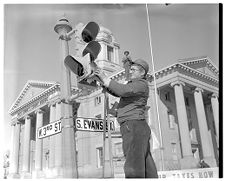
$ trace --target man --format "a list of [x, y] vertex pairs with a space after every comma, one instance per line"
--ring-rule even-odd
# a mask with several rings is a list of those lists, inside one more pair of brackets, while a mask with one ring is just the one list
[[127, 84], [121, 84], [117, 82], [106, 77], [103, 71], [99, 70], [95, 72], [104, 88], [107, 91], [114, 96], [121, 97], [116, 112], [118, 121], [120, 125], [120, 131], [122, 135], [123, 145], [123, 152], [126, 159], [124, 167], [125, 177], [128, 178], [158, 178], [157, 170], [150, 151], [150, 145], [149, 140], [151, 131], [145, 119], [145, 108], [149, 94], [149, 89], [148, 84], [146, 80], [146, 76], [149, 69], [148, 63], [141, 59], [132, 62], [130, 71], [131, 79]]

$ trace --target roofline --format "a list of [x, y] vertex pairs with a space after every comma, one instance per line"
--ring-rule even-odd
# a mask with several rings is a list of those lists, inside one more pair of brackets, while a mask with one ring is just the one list
[[[25, 106], [31, 102], [37, 99], [43, 95], [41, 94], [43, 94], [47, 91], [53, 89], [53, 90], [57, 88], [59, 86], [60, 89], [60, 83], [59, 82], [55, 82], [55, 84], [54, 84], [50, 87], [45, 90], [44, 90], [40, 93], [34, 97], [23, 104], [19, 107], [13, 110], [9, 110], [8, 113], [11, 114], [16, 111], [21, 107]], [[70, 88], [73, 90], [79, 90], [79, 89], [73, 86]]]
[[[8, 113], [11, 112], [11, 111], [18, 101], [19, 101], [20, 97], [22, 97], [23, 93], [23, 91], [24, 93], [26, 89], [27, 91], [27, 87], [28, 87], [32, 84], [39, 84], [37, 83], [46, 84], [52, 84], [53, 85], [58, 83], [56, 82], [49, 82], [51, 81], [47, 82], [43, 81], [32, 80], [28, 80], [21, 91], [20, 92], [18, 96], [15, 101], [14, 101], [9, 109]], [[41, 91], [40, 95], [42, 93]]]
[[25, 88], [29, 85], [29, 81], [27, 81], [24, 86], [23, 88], [20, 92], [18, 96], [14, 102], [12, 103], [11, 107], [10, 107], [8, 112], [13, 108], [16, 103], [17, 102], [24, 91]]
[[[181, 63], [175, 63], [175, 64], [168, 66], [155, 72], [155, 76], [158, 76], [156, 75], [163, 73], [161, 72], [165, 72], [165, 70], [179, 66], [181, 66], [187, 69], [192, 70], [190, 71], [198, 74], [199, 74], [203, 76], [209, 77], [215, 80], [216, 81], [220, 81], [214, 77], [210, 75], [205, 74], [198, 70], [193, 69], [188, 66]], [[150, 74], [149, 73], [147, 74], [151, 77], [153, 77], [154, 73]]]
[[188, 59], [184, 58], [186, 59], [178, 59], [179, 63], [185, 64], [188, 63], [196, 61], [203, 60], [207, 59], [208, 60], [210, 64], [212, 64], [213, 67], [217, 70], [217, 74], [219, 74], [219, 67], [214, 63], [213, 62], [208, 56], [202, 56], [198, 57], [186, 58]]

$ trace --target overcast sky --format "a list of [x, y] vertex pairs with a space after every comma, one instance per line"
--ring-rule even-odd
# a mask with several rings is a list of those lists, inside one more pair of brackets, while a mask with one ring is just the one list
[[[139, 58], [143, 58], [151, 65], [151, 57], [149, 43], [147, 17], [145, 4], [121, 5], [102, 4], [88, 5], [77, 4], [57, 5], [49, 4], [51, 5], [27, 5], [23, 4], [17, 5], [10, 4], [4, 6], [4, 104], [4, 120], [5, 140], [5, 146], [7, 149], [11, 132], [10, 122], [11, 118], [8, 114], [8, 110], [19, 94], [28, 80], [53, 81], [60, 81], [60, 66], [58, 62], [62, 58], [60, 43], [58, 40], [58, 36], [53, 29], [57, 21], [61, 18], [64, 13], [73, 27], [80, 22], [86, 23], [90, 21], [94, 21], [110, 30], [118, 43], [120, 44], [119, 58], [121, 58], [125, 50], [130, 51], [133, 59]], [[218, 4], [174, 4], [167, 6], [164, 4], [148, 4], [151, 26], [152, 44], [155, 68], [158, 70], [171, 64], [176, 63], [178, 59], [201, 56], [208, 56], [218, 67], [219, 63], [219, 33], [219, 9]], [[74, 53], [73, 38], [70, 42], [70, 54]]]

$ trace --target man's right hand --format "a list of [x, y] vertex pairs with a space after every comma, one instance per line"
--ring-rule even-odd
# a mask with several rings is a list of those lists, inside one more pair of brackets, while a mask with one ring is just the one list
[[94, 73], [94, 75], [98, 77], [99, 80], [96, 81], [98, 81], [105, 86], [108, 87], [110, 82], [110, 78], [107, 77], [107, 76], [102, 69], [97, 69]]

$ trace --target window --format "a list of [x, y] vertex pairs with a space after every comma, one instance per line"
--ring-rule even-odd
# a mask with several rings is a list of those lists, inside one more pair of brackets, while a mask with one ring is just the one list
[[122, 156], [123, 154], [122, 146], [122, 142], [118, 142], [120, 143], [115, 143], [115, 150], [116, 156]]
[[209, 110], [212, 114], [213, 111], [212, 106], [209, 106]]
[[190, 137], [192, 144], [197, 144], [198, 143], [197, 139], [196, 132], [195, 128], [191, 128], [190, 131]]
[[176, 143], [171, 143], [172, 151], [173, 154], [177, 153], [176, 152]]
[[172, 157], [173, 160], [178, 160], [177, 156], [177, 152], [176, 143], [171, 143]]
[[48, 169], [49, 167], [49, 157], [50, 151], [47, 149], [44, 150], [45, 158], [45, 168]]
[[212, 120], [213, 131], [216, 136], [216, 129], [214, 120], [212, 118], [211, 122]]
[[169, 92], [165, 93], [164, 97], [165, 95], [165, 100], [167, 101], [171, 101], [170, 94], [170, 92]]
[[103, 166], [103, 147], [99, 147], [95, 149], [97, 149], [97, 167], [99, 168]]
[[192, 117], [191, 109], [189, 108], [187, 108], [187, 118], [189, 119], [193, 118]]
[[95, 96], [95, 106], [99, 105], [101, 102], [101, 96], [97, 96], [96, 98]]
[[190, 106], [189, 99], [188, 97], [185, 97], [185, 104], [186, 106]]
[[198, 160], [200, 159], [199, 155], [199, 151], [198, 147], [193, 147], [192, 150], [193, 157]]
[[188, 122], [189, 130], [191, 130], [193, 128], [192, 117], [191, 109], [189, 108], [186, 109], [187, 113]]
[[169, 127], [170, 129], [174, 129], [175, 128], [174, 123], [175, 123], [175, 119], [174, 115], [170, 112], [169, 111], [167, 112], [168, 116], [168, 121]]
[[107, 59], [112, 62], [113, 60], [113, 47], [107, 46]]
[[193, 128], [192, 120], [190, 119], [188, 119], [188, 123], [189, 131]]

